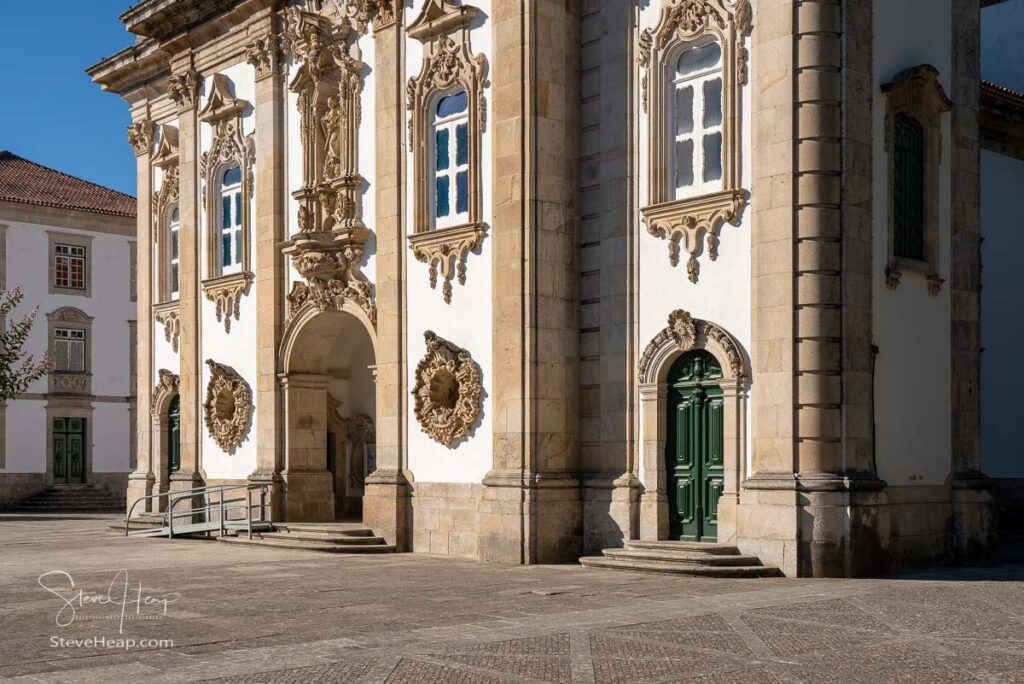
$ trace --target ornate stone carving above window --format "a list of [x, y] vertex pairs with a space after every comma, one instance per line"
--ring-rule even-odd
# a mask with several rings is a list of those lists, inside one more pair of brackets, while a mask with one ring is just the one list
[[259, 81], [278, 73], [280, 64], [280, 37], [276, 34], [268, 34], [256, 38], [246, 45], [245, 50], [246, 61], [255, 68], [255, 80]]
[[151, 415], [157, 416], [166, 411], [167, 407], [173, 396], [179, 393], [179, 376], [166, 369], [159, 369], [158, 373], [159, 379], [152, 393], [151, 408]]
[[416, 367], [414, 393], [414, 413], [424, 433], [439, 443], [450, 446], [457, 441], [468, 436], [482, 409], [482, 378], [480, 369], [468, 351], [440, 338], [430, 330], [424, 334], [427, 350], [426, 354]]
[[[648, 116], [648, 199], [641, 211], [649, 234], [668, 240], [670, 260], [673, 266], [678, 265], [681, 246], [688, 253], [687, 270], [689, 281], [697, 283], [700, 268], [698, 259], [705, 250], [712, 261], [718, 258], [721, 227], [726, 223], [737, 225], [749, 194], [741, 187], [741, 127], [740, 106], [742, 85], [746, 85], [748, 52], [743, 42], [751, 30], [752, 12], [749, 0], [663, 0], [657, 26], [641, 31], [638, 48], [642, 109]], [[680, 130], [671, 121], [677, 117], [679, 77], [677, 71], [685, 51], [701, 49], [716, 45], [717, 66], [710, 67], [711, 83], [694, 83], [705, 87], [700, 95], [689, 92], [691, 108], [698, 98], [714, 97], [718, 116], [713, 123], [702, 122], [714, 132], [705, 140], [692, 139], [689, 150], [692, 159], [713, 153], [721, 164], [710, 177], [707, 189], [696, 183], [690, 193], [677, 190], [678, 181], [674, 169], [679, 162], [674, 131]], [[692, 62], [689, 66], [695, 72], [707, 67]]]
[[[251, 215], [250, 206], [254, 190], [254, 174], [255, 152], [254, 136], [243, 134], [243, 116], [249, 105], [248, 101], [237, 98], [232, 94], [229, 78], [222, 74], [213, 74], [208, 102], [199, 114], [199, 120], [212, 125], [213, 133], [210, 149], [202, 154], [199, 164], [203, 204], [206, 211], [207, 261], [206, 269], [207, 277], [202, 284], [207, 299], [216, 304], [217, 319], [224, 324], [226, 333], [230, 331], [230, 318], [238, 320], [240, 297], [248, 294], [254, 275], [251, 269]], [[240, 271], [222, 275], [219, 261], [221, 236], [220, 221], [220, 201], [221, 177], [226, 170], [235, 167], [241, 171], [241, 210]]]
[[[414, 208], [413, 221], [414, 235], [410, 237], [410, 246], [418, 260], [430, 264], [430, 287], [435, 287], [439, 269], [444, 280], [443, 292], [445, 301], [450, 302], [452, 293], [451, 280], [457, 273], [460, 284], [465, 284], [465, 262], [467, 254], [478, 247], [486, 233], [482, 216], [481, 157], [482, 135], [486, 128], [487, 102], [484, 90], [487, 84], [488, 64], [484, 54], [473, 54], [470, 44], [470, 25], [478, 13], [478, 9], [468, 5], [457, 5], [448, 0], [427, 0], [420, 15], [407, 29], [408, 35], [424, 43], [422, 67], [419, 74], [409, 79], [406, 90], [410, 141], [414, 162]], [[442, 228], [433, 228], [435, 181], [432, 135], [432, 124], [439, 101], [445, 96], [464, 91], [466, 96], [467, 193], [464, 223]]]
[[287, 242], [282, 251], [291, 258], [293, 266], [307, 282], [295, 282], [288, 296], [288, 318], [294, 317], [300, 309], [308, 304], [320, 310], [341, 310], [345, 300], [351, 300], [364, 310], [372, 323], [376, 325], [376, 309], [372, 296], [372, 285], [364, 279], [359, 268], [363, 258], [363, 249], [368, 232], [365, 228], [324, 233], [300, 233]]
[[938, 70], [925, 63], [902, 71], [889, 83], [882, 86], [887, 106], [885, 143], [888, 161], [889, 187], [887, 286], [891, 289], [898, 287], [905, 272], [916, 273], [924, 276], [930, 296], [938, 296], [944, 281], [939, 275], [939, 169], [942, 151], [941, 116], [953, 107], [939, 80]]
[[197, 105], [202, 82], [200, 74], [193, 68], [189, 68], [179, 73], [173, 74], [168, 77], [168, 94], [175, 103], [179, 113], [193, 108]]
[[649, 342], [640, 359], [638, 366], [638, 380], [642, 385], [658, 382], [656, 374], [666, 367], [665, 359], [676, 352], [684, 353], [697, 348], [714, 348], [718, 357], [726, 360], [730, 373], [729, 378], [744, 380], [749, 378], [749, 370], [739, 344], [727, 331], [709, 321], [693, 318], [689, 312], [678, 308], [668, 315], [668, 324]]
[[150, 120], [146, 119], [130, 124], [127, 129], [127, 139], [137, 157], [150, 152], [152, 147], [154, 131], [154, 125]]
[[171, 345], [174, 352], [178, 352], [180, 335], [180, 309], [179, 302], [176, 300], [153, 305], [153, 319], [163, 325], [164, 329], [165, 340]]
[[231, 452], [241, 444], [248, 431], [253, 410], [251, 389], [246, 381], [231, 367], [208, 359], [206, 362], [211, 371], [211, 378], [207, 386], [206, 399], [203, 405], [205, 424], [212, 438], [225, 452]]

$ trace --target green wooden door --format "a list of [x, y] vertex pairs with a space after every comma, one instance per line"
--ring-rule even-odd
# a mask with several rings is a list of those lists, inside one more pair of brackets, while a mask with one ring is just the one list
[[168, 409], [167, 438], [168, 460], [168, 472], [172, 473], [180, 470], [180, 400], [178, 395], [175, 395], [170, 404]]
[[72, 484], [84, 482], [85, 456], [86, 420], [82, 418], [53, 418], [53, 468], [55, 484]]
[[724, 482], [723, 435], [723, 408], [722, 392], [718, 382], [722, 376], [720, 365], [707, 351], [695, 351], [681, 357], [670, 370], [667, 409], [666, 469], [669, 499], [670, 538], [691, 541], [715, 541], [717, 537], [717, 509]]

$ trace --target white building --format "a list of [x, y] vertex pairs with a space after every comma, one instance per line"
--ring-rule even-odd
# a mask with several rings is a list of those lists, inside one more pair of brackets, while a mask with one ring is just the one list
[[[25, 296], [14, 315], [21, 316], [38, 306], [37, 318], [25, 348], [37, 358], [48, 349], [54, 361], [54, 370], [30, 386], [27, 393], [0, 410], [0, 508], [32, 498], [41, 503], [88, 505], [122, 499], [128, 473], [134, 467], [135, 381], [135, 198], [56, 171], [4, 151], [0, 153], [0, 281], [6, 289], [20, 288]], [[60, 489], [69, 485], [86, 485], [62, 492], [68, 500], [61, 500]]]

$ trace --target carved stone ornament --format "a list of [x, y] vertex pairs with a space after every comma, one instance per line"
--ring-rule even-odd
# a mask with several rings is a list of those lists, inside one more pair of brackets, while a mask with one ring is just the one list
[[163, 325], [164, 329], [165, 339], [171, 345], [173, 352], [178, 352], [179, 348], [180, 330], [180, 310], [178, 301], [172, 301], [153, 306], [153, 314], [154, 320]]
[[[435, 288], [439, 270], [444, 278], [443, 292], [445, 301], [450, 303], [452, 292], [451, 280], [457, 273], [459, 284], [465, 284], [467, 255], [479, 247], [486, 233], [482, 219], [481, 160], [482, 135], [487, 124], [487, 102], [484, 90], [487, 84], [488, 64], [484, 54], [474, 55], [470, 45], [469, 28], [479, 11], [474, 6], [455, 4], [449, 0], [426, 0], [422, 12], [407, 30], [408, 34], [424, 43], [423, 60], [419, 74], [409, 79], [406, 88], [410, 143], [414, 158], [414, 234], [408, 240], [416, 258], [430, 266], [430, 285]], [[439, 95], [457, 88], [465, 89], [468, 102], [468, 219], [465, 224], [437, 229], [432, 226], [432, 160], [430, 151], [432, 104]]]
[[366, 281], [359, 268], [364, 255], [364, 246], [369, 233], [365, 228], [323, 233], [299, 233], [286, 243], [282, 251], [285, 255], [290, 256], [293, 266], [306, 282], [295, 282], [287, 297], [288, 305], [287, 318], [292, 318], [306, 305], [315, 306], [319, 311], [341, 310], [346, 300], [351, 301], [364, 310], [372, 323], [376, 325], [376, 309], [372, 296], [372, 284]]
[[409, 237], [410, 246], [418, 261], [429, 264], [429, 282], [432, 289], [436, 287], [439, 270], [443, 280], [442, 290], [445, 303], [450, 303], [452, 294], [452, 278], [456, 274], [460, 284], [464, 285], [466, 281], [466, 258], [469, 253], [478, 249], [481, 245], [486, 232], [482, 224], [469, 224], [462, 226], [433, 230], [429, 232], [416, 234]]
[[373, 21], [375, 29], [379, 30], [381, 22], [394, 22], [394, 9], [392, 0], [324, 0], [323, 12], [337, 24], [343, 23], [360, 34], [365, 34]]
[[415, 372], [414, 401], [414, 413], [424, 433], [440, 444], [448, 446], [467, 436], [482, 410], [482, 377], [479, 367], [466, 350], [438, 337], [431, 331], [427, 331], [424, 335], [428, 353], [420, 360]]
[[132, 123], [127, 128], [127, 139], [137, 157], [150, 152], [154, 138], [155, 126], [150, 120], [146, 119]]
[[722, 365], [730, 370], [730, 378], [742, 380], [747, 379], [748, 373], [742, 352], [737, 342], [728, 332], [711, 322], [693, 318], [689, 312], [678, 308], [668, 315], [668, 325], [660, 331], [645, 348], [638, 365], [638, 378], [640, 383], [647, 384], [655, 381], [656, 366], [655, 359], [664, 360], [669, 351], [687, 352], [692, 350], [712, 346], [727, 361]]
[[152, 394], [151, 407], [151, 414], [155, 416], [160, 414], [165, 407], [170, 398], [179, 393], [179, 376], [166, 369], [159, 369], [158, 373], [159, 378]]
[[205, 423], [208, 431], [224, 452], [231, 452], [240, 445], [248, 430], [253, 409], [251, 389], [248, 384], [232, 367], [209, 360], [205, 361], [211, 370], [211, 378], [207, 386], [206, 399], [203, 406]]
[[168, 77], [168, 94], [177, 107], [178, 112], [192, 109], [197, 105], [202, 82], [202, 78], [194, 68], [190, 68]]
[[255, 68], [255, 80], [259, 81], [278, 72], [281, 54], [280, 47], [280, 37], [276, 34], [268, 34], [256, 38], [245, 46], [245, 60]]
[[241, 297], [248, 294], [255, 276], [249, 270], [208, 279], [203, 282], [203, 288], [207, 299], [215, 304], [215, 313], [218, 321], [224, 323], [225, 333], [230, 333], [231, 319], [239, 320], [239, 308]]
[[[697, 283], [700, 271], [699, 257], [706, 250], [711, 261], [718, 258], [721, 227], [726, 224], [738, 225], [747, 200], [747, 192], [741, 188], [741, 121], [739, 109], [742, 87], [748, 80], [747, 50], [743, 42], [750, 32], [753, 14], [749, 0], [663, 0], [657, 25], [642, 31], [638, 41], [642, 109], [648, 114], [649, 158], [647, 171], [648, 199], [642, 212], [649, 234], [669, 240], [670, 264], [678, 266], [681, 246], [688, 252], [687, 273], [689, 281]], [[700, 45], [710, 40], [717, 43], [722, 49], [723, 117], [722, 122], [722, 171], [721, 188], [699, 196], [677, 198], [672, 175], [674, 142], [664, 121], [671, 115], [674, 100], [672, 80], [678, 54], [690, 44]]]

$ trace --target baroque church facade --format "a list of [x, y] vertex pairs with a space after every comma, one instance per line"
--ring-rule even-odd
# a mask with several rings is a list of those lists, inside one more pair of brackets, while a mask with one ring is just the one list
[[[984, 555], [996, 535], [991, 480], [983, 474], [980, 446], [979, 0], [852, 2], [816, 0], [142, 0], [120, 16], [136, 43], [88, 69], [93, 81], [128, 101], [138, 174], [138, 467], [129, 480], [127, 502], [155, 492], [246, 481], [272, 485], [271, 516], [282, 521], [359, 520], [402, 550], [520, 563], [566, 562], [633, 539], [713, 541], [734, 546], [791, 576], [841, 576]], [[917, 7], [915, 31], [907, 34], [905, 4]]]

